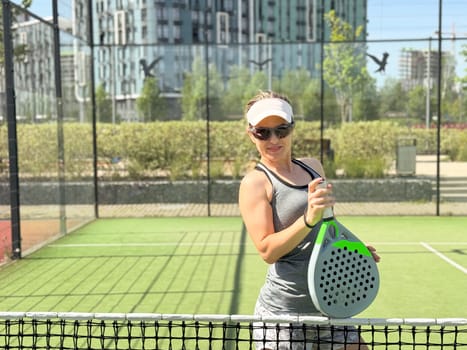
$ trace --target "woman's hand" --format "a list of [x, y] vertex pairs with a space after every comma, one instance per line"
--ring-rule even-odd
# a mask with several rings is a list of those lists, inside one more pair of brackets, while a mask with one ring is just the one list
[[317, 178], [310, 182], [308, 186], [308, 199], [307, 208], [305, 213], [305, 217], [306, 223], [311, 226], [315, 225], [322, 219], [323, 213], [326, 208], [333, 207], [335, 203], [335, 199], [332, 195], [332, 185], [328, 184], [324, 187], [319, 186], [323, 180], [322, 178]]
[[368, 245], [367, 247], [371, 254], [372, 254], [373, 258], [377, 263], [381, 260], [380, 256], [376, 253], [376, 249], [372, 246], [370, 246]]

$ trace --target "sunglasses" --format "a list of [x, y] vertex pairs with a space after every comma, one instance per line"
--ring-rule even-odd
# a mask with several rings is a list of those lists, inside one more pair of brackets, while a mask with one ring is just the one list
[[286, 137], [292, 132], [294, 125], [293, 121], [292, 123], [280, 125], [274, 128], [256, 127], [250, 125], [249, 131], [251, 132], [254, 137], [260, 140], [264, 141], [270, 139], [273, 133], [275, 134], [277, 138], [281, 139]]

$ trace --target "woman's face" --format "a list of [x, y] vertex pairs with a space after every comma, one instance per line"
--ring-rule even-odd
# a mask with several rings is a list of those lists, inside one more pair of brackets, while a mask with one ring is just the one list
[[[289, 125], [283, 118], [276, 116], [269, 116], [258, 123], [254, 128], [258, 130], [257, 134], [270, 135], [268, 139], [262, 140], [254, 136], [255, 132], [250, 129], [248, 133], [252, 141], [255, 145], [262, 158], [265, 158], [272, 161], [290, 157], [292, 145], [292, 130], [288, 130], [291, 132], [287, 136], [280, 138], [277, 134], [283, 132], [285, 127]], [[280, 126], [282, 130], [271, 132], [271, 130], [261, 133], [263, 127], [264, 128], [271, 129], [279, 127]]]

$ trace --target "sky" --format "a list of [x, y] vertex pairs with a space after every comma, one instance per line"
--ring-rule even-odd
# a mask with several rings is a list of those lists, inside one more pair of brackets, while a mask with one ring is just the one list
[[[47, 17], [52, 16], [52, 0], [32, 0], [32, 4], [29, 10], [34, 13], [42, 17]], [[17, 4], [21, 4], [21, 0], [12, 0], [12, 2]], [[64, 3], [66, 2], [62, 0], [57, 1], [59, 4]], [[72, 1], [67, 1], [70, 2]]]
[[[368, 0], [368, 52], [380, 57], [385, 51], [390, 54], [386, 71], [386, 76], [399, 77], [399, 56], [402, 48], [412, 48], [422, 50], [429, 50], [429, 37], [433, 38], [431, 49], [438, 50], [438, 38], [439, 0]], [[467, 65], [464, 58], [459, 55], [462, 45], [467, 45], [467, 0], [441, 0], [443, 5], [442, 20], [442, 50], [451, 52], [455, 54], [457, 63], [457, 76], [467, 76]], [[418, 41], [412, 40], [393, 42], [397, 39], [421, 39]], [[370, 62], [368, 67], [371, 72], [373, 67]]]
[[[368, 0], [368, 17], [369, 21], [368, 25], [369, 39], [417, 38], [427, 38], [435, 35], [435, 31], [438, 31], [439, 0]], [[443, 5], [442, 19], [444, 36], [449, 36], [454, 31], [459, 34], [462, 33], [467, 37], [467, 1], [463, 0], [441, 0]]]
[[[43, 17], [51, 16], [52, 14], [52, 1], [44, 0], [33, 0], [30, 9], [30, 11], [39, 15]], [[15, 1], [18, 2], [20, 1]]]
[[[398, 78], [399, 74], [399, 56], [402, 48], [411, 48], [423, 50], [428, 50], [428, 38], [437, 39], [439, 8], [440, 1], [443, 5], [442, 22], [442, 36], [447, 40], [443, 40], [442, 47], [443, 51], [450, 51], [456, 54], [457, 60], [457, 75], [462, 76], [467, 75], [467, 64], [464, 58], [458, 55], [463, 45], [467, 45], [467, 0], [373, 0], [368, 0], [368, 23], [367, 27], [368, 37], [368, 52], [380, 58], [385, 51], [390, 54], [385, 75], [377, 74], [378, 85], [388, 77]], [[52, 0], [33, 0], [30, 10], [41, 16], [52, 16]], [[71, 13], [72, 0], [58, 0], [59, 14]], [[370, 60], [368, 67], [371, 73], [378, 68]], [[438, 50], [438, 42], [433, 39], [432, 44], [432, 50]], [[412, 39], [401, 43], [401, 39]], [[20, 4], [21, 0], [13, 1]], [[457, 40], [452, 40], [453, 36]]]

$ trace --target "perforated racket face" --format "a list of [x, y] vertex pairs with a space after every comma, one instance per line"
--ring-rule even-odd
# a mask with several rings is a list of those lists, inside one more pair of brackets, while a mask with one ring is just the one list
[[336, 223], [339, 227], [340, 235], [337, 239], [333, 232], [327, 234], [321, 245], [311, 276], [309, 270], [309, 278], [311, 277], [313, 286], [310, 291], [315, 306], [323, 313], [331, 317], [342, 318], [354, 316], [368, 307], [376, 297], [379, 287], [379, 274], [374, 260], [365, 245], [341, 225]]

